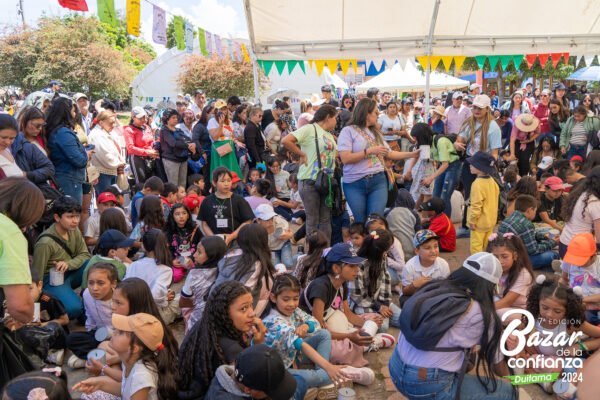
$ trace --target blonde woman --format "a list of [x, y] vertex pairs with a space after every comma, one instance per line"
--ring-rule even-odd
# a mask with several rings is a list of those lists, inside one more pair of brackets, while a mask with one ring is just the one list
[[88, 138], [90, 144], [95, 146], [91, 161], [92, 165], [96, 167], [100, 173], [95, 189], [97, 194], [104, 192], [110, 186], [116, 183], [118, 173], [122, 171], [126, 163], [122, 153], [121, 147], [114, 139], [111, 133], [116, 124], [116, 119], [115, 114], [111, 111], [107, 110], [101, 112], [96, 118], [97, 124], [91, 132]]

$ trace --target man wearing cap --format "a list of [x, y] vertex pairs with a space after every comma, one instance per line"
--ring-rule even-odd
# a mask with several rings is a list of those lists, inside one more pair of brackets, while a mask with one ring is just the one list
[[455, 91], [452, 96], [452, 105], [446, 108], [445, 114], [446, 120], [444, 134], [458, 134], [463, 124], [471, 115], [471, 110], [467, 107], [463, 105], [463, 94], [459, 91]]
[[73, 98], [81, 114], [81, 125], [85, 131], [86, 135], [89, 135], [91, 128], [93, 118], [92, 114], [89, 110], [89, 100], [87, 96], [83, 93], [76, 93]]
[[482, 90], [481, 85], [477, 84], [478, 83], [474, 83], [469, 86], [469, 91], [470, 95], [475, 96], [482, 94]]
[[42, 89], [43, 92], [50, 93], [59, 93], [61, 89], [61, 83], [56, 80], [52, 80], [46, 88]]
[[324, 100], [324, 104], [328, 104], [333, 106], [334, 107], [339, 108], [339, 102], [335, 99], [333, 98], [332, 94], [332, 90], [330, 85], [322, 85], [321, 90], [322, 96]]
[[108, 192], [104, 192], [97, 196], [97, 211], [90, 217], [89, 217], [85, 223], [84, 236], [85, 241], [91, 251], [96, 244], [100, 233], [100, 215], [107, 209], [116, 207], [118, 201], [114, 194]]
[[206, 400], [266, 399], [277, 400], [289, 400], [293, 398], [304, 398], [306, 391], [306, 384], [303, 378], [292, 376], [286, 369], [278, 352], [264, 344], [258, 344], [245, 349], [237, 356], [234, 366], [222, 365], [217, 370], [205, 397]]
[[560, 177], [553, 176], [546, 179], [541, 190], [544, 193], [541, 195], [540, 204], [537, 210], [536, 216], [533, 222], [546, 224], [555, 229], [562, 231], [563, 226], [561, 214], [562, 206], [562, 200], [564, 189], [572, 187], [571, 185], [564, 183]]

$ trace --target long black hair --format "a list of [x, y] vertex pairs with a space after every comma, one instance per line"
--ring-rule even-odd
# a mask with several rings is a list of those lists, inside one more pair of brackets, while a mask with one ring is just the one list
[[219, 261], [223, 258], [227, 251], [227, 246], [224, 240], [219, 236], [210, 236], [202, 239], [200, 243], [203, 247], [207, 256], [207, 260], [203, 264], [198, 266], [202, 268], [216, 268]]
[[269, 279], [267, 278], [272, 278], [276, 272], [273, 265], [271, 255], [271, 251], [268, 244], [268, 234], [266, 229], [262, 226], [255, 223], [245, 225], [240, 229], [237, 240], [239, 248], [242, 250], [242, 254], [237, 263], [235, 276], [231, 279], [239, 279], [248, 273], [255, 265], [258, 261], [261, 270], [256, 281], [260, 281], [264, 278], [267, 283], [267, 290]]
[[425, 123], [418, 123], [413, 126], [411, 130], [411, 135], [415, 138], [418, 147], [422, 146], [427, 145], [431, 146], [433, 142], [433, 138], [434, 134], [431, 127]]
[[49, 107], [46, 112], [46, 132], [51, 135], [59, 128], [66, 127], [72, 130], [75, 128], [76, 122], [72, 114], [73, 107], [74, 105], [71, 99], [59, 96], [53, 99]]
[[367, 259], [366, 266], [368, 266], [368, 283], [367, 292], [370, 297], [374, 296], [374, 295], [379, 288], [378, 283], [380, 276], [386, 273], [387, 264], [386, 261], [386, 252], [390, 249], [394, 242], [394, 236], [387, 230], [378, 229], [367, 234], [361, 247], [358, 252], [358, 255]]
[[592, 168], [588, 176], [583, 181], [583, 183], [578, 185], [572, 190], [567, 198], [566, 204], [563, 208], [563, 220], [567, 223], [571, 218], [576, 204], [580, 197], [583, 196], [584, 205], [581, 213], [583, 218], [584, 215], [590, 200], [590, 196], [593, 195], [600, 199], [600, 166]]
[[323, 252], [329, 246], [329, 241], [323, 232], [317, 230], [308, 234], [306, 238], [307, 253], [305, 257], [301, 258], [298, 262], [295, 273], [302, 287], [305, 288], [309, 282], [310, 279], [312, 279], [318, 275], [318, 271], [323, 262]]
[[[220, 343], [221, 338], [228, 338], [234, 340], [243, 348], [249, 347], [244, 334], [235, 328], [229, 314], [229, 308], [236, 299], [245, 294], [250, 294], [250, 290], [238, 281], [225, 281], [212, 291], [209, 297], [201, 320], [196, 323], [184, 339], [179, 351], [179, 379], [180, 397], [191, 398], [202, 397], [208, 388], [218, 366], [214, 364], [215, 358], [221, 366], [226, 363], [225, 355]], [[202, 390], [198, 390], [197, 385], [194, 381], [196, 377], [200, 377]], [[180, 396], [189, 393], [189, 396]]]
[[[168, 217], [165, 228], [166, 233], [168, 237], [177, 232], [181, 230], [191, 233], [197, 225], [195, 221], [193, 220], [192, 215], [188, 207], [182, 203], [177, 203], [172, 206]], [[179, 228], [179, 227], [174, 218], [175, 211], [180, 208], [184, 209], [188, 213], [188, 218], [183, 228]]]
[[487, 251], [492, 253], [493, 248], [505, 247], [512, 252], [514, 261], [512, 266], [508, 272], [504, 292], [499, 294], [504, 297], [509, 293], [520, 275], [522, 270], [528, 272], [533, 282], [534, 275], [528, 253], [522, 240], [518, 236], [509, 234], [503, 235], [498, 233], [497, 237], [489, 242]]

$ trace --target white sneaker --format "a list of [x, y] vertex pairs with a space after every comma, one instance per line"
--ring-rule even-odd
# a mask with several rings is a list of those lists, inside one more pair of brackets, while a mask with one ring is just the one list
[[357, 368], [349, 366], [341, 370], [345, 375], [355, 383], [367, 386], [373, 383], [375, 378], [375, 373], [369, 368], [364, 367], [362, 368]]
[[372, 344], [368, 347], [367, 352], [373, 351], [377, 351], [382, 348], [386, 348], [391, 347], [395, 344], [395, 338], [391, 335], [387, 333], [379, 333], [374, 336]]
[[47, 362], [60, 366], [62, 366], [64, 362], [64, 355], [65, 351], [64, 349], [61, 349], [57, 350], [50, 350], [46, 359]]
[[67, 363], [68, 367], [75, 369], [84, 368], [87, 361], [79, 358], [75, 355], [71, 355], [68, 360]]

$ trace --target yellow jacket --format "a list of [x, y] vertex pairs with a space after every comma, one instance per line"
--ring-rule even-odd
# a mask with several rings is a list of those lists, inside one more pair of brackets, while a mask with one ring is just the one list
[[467, 225], [475, 225], [475, 230], [484, 232], [488, 231], [492, 231], [497, 222], [497, 218], [500, 192], [498, 184], [490, 176], [478, 177], [473, 183], [471, 189], [468, 212], [467, 219]]

